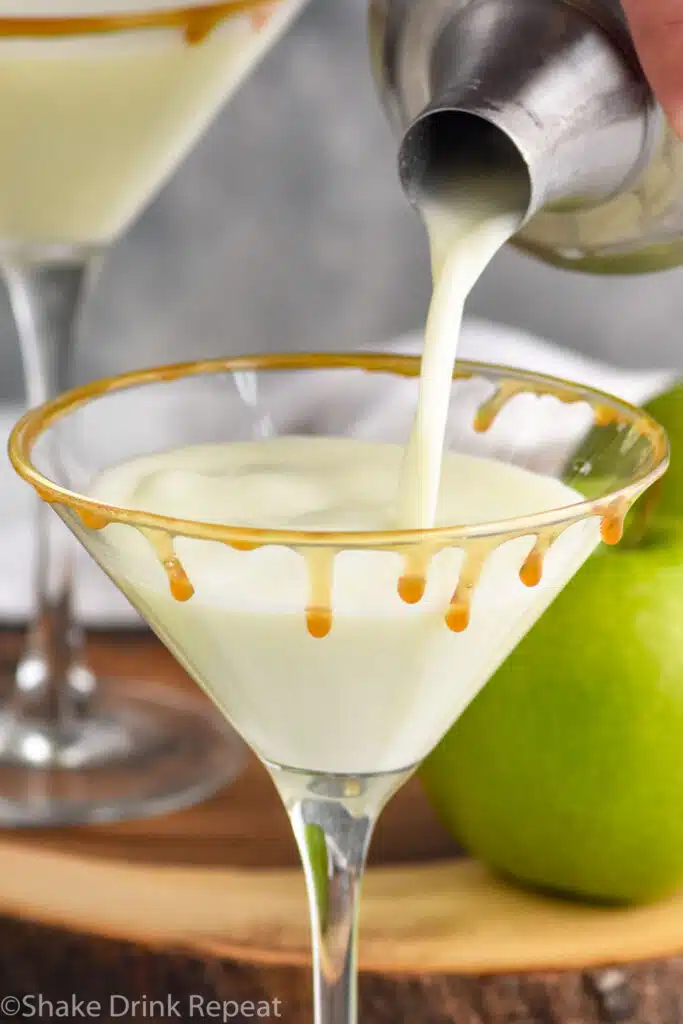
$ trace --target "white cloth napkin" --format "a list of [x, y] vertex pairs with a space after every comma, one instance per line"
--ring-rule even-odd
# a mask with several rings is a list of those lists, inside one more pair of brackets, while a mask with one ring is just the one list
[[[558, 376], [603, 389], [638, 405], [668, 387], [676, 375], [665, 371], [639, 372], [621, 370], [586, 358], [537, 339], [519, 330], [471, 319], [465, 323], [460, 350], [461, 358], [513, 365]], [[314, 395], [301, 381], [273, 396], [273, 419], [278, 427], [303, 423], [319, 430], [337, 430], [360, 438], [373, 436], [373, 424], [390, 424], [392, 416], [405, 420], [406, 407], [400, 417], [401, 403], [414, 402], [414, 391], [388, 381], [380, 391], [375, 380], [364, 385], [360, 379], [358, 389], [344, 406], [339, 403], [332, 378], [328, 384], [318, 378]], [[31, 590], [34, 552], [32, 541], [33, 511], [32, 494], [28, 486], [15, 475], [7, 459], [0, 459], [0, 624], [22, 622], [31, 613]], [[138, 616], [85, 552], [75, 543], [76, 608], [81, 621], [88, 626], [125, 627], [139, 622]], [[388, 344], [385, 349], [419, 353], [422, 342], [420, 335], [410, 335]], [[6, 438], [23, 410], [6, 406], [0, 409], [0, 433]], [[543, 428], [550, 444], [558, 428], [551, 405]], [[524, 421], [513, 423], [516, 447], [524, 443]], [[534, 433], [537, 437], [539, 421], [535, 416]], [[119, 417], [115, 430], [122, 429]]]

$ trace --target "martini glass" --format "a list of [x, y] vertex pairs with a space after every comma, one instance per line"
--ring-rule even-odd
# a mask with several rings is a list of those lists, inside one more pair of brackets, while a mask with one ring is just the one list
[[[123, 233], [164, 183], [250, 69], [282, 33], [306, 0], [229, 0], [220, 3], [189, 0], [4, 0], [0, 4], [0, 132], [11, 141], [0, 154], [0, 269], [8, 288], [20, 340], [29, 407], [46, 401], [72, 385], [72, 357], [80, 311], [104, 249]], [[37, 504], [34, 614], [22, 656], [3, 681], [6, 698], [0, 718], [0, 826], [68, 824], [119, 819], [172, 810], [204, 798], [229, 781], [241, 765], [241, 744], [205, 704], [191, 697], [173, 702], [144, 683], [101, 685], [85, 662], [81, 632], [72, 614], [71, 539], [56, 519]]]
[[[470, 363], [456, 368], [447, 444], [449, 450], [485, 456], [490, 479], [504, 487], [513, 466], [526, 482], [554, 476], [568, 483], [560, 507], [546, 507], [506, 521], [468, 523], [412, 532], [316, 532], [182, 519], [144, 507], [124, 507], [92, 498], [92, 483], [143, 458], [156, 471], [160, 452], [183, 447], [186, 467], [198, 469], [217, 443], [257, 443], [264, 458], [261, 488], [278, 463], [279, 440], [297, 428], [284, 411], [283, 393], [328, 394], [337, 412], [374, 397], [380, 410], [389, 396], [392, 412], [365, 424], [363, 441], [384, 442], [396, 453], [408, 439], [417, 392], [419, 360], [408, 356], [365, 354], [255, 357], [187, 364], [128, 374], [79, 388], [26, 415], [13, 431], [9, 451], [15, 468], [55, 510], [267, 766], [292, 821], [307, 880], [313, 936], [316, 1024], [353, 1024], [356, 1020], [356, 933], [361, 879], [373, 829], [379, 813], [602, 539], [616, 544], [630, 506], [665, 472], [669, 452], [664, 431], [645, 413], [591, 389], [530, 373]], [[533, 423], [545, 422], [549, 402], [568, 428], [566, 449], [547, 448]], [[346, 439], [349, 466], [366, 455], [367, 445]], [[176, 477], [173, 506], [181, 509], [189, 488]]]

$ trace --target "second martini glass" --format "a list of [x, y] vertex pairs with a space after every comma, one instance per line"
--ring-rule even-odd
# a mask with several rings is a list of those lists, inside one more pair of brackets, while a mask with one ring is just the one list
[[[229, 0], [222, 2], [179, 0], [2, 0], [0, 7], [0, 133], [12, 142], [0, 154], [0, 271], [7, 282], [21, 345], [29, 407], [48, 400], [72, 384], [72, 358], [77, 323], [89, 283], [104, 249], [127, 228], [184, 157], [223, 102], [288, 25], [306, 0]], [[19, 664], [4, 685], [5, 703], [0, 719], [0, 826], [65, 824], [110, 820], [175, 809], [211, 794], [233, 776], [241, 761], [239, 742], [192, 697], [173, 702], [140, 682], [131, 688], [102, 686], [85, 663], [80, 632], [72, 616], [70, 539], [48, 510], [38, 508], [35, 614]]]
[[[292, 528], [292, 518], [345, 518], [334, 500], [341, 477], [352, 518], [375, 502], [387, 482], [390, 503], [414, 409], [420, 360], [388, 355], [298, 356], [213, 361], [139, 372], [82, 387], [25, 416], [13, 433], [9, 450], [15, 468], [57, 512], [265, 763], [289, 813], [306, 873], [313, 935], [316, 1024], [356, 1024], [356, 937], [360, 884], [376, 817], [601, 540], [617, 542], [629, 507], [664, 473], [669, 455], [665, 434], [648, 415], [604, 394], [534, 374], [466, 363], [456, 370], [443, 489], [459, 510], [457, 522], [426, 531], [401, 532]], [[332, 414], [365, 396], [390, 413], [364, 429], [364, 439], [291, 437], [279, 395], [300, 389], [330, 396]], [[214, 513], [179, 519], [201, 489], [233, 505], [249, 492], [260, 523], [217, 523]], [[567, 425], [567, 448], [547, 450], [534, 419], [549, 401]], [[511, 518], [486, 521], [478, 509], [524, 509]], [[111, 495], [128, 479], [136, 503], [112, 503]], [[577, 460], [575, 443], [591, 423], [598, 424]], [[293, 471], [312, 469], [288, 488], [283, 459]], [[509, 419], [524, 425], [511, 445]], [[245, 383], [261, 402], [244, 402]], [[158, 421], [168, 433], [159, 445]]]

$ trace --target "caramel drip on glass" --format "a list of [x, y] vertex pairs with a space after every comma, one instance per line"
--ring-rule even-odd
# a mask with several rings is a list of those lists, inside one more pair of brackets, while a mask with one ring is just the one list
[[222, 22], [233, 17], [248, 14], [257, 30], [266, 24], [276, 5], [270, 0], [225, 0], [196, 7], [184, 7], [116, 14], [33, 17], [0, 17], [0, 38], [33, 38], [72, 37], [84, 35], [100, 35], [131, 31], [169, 29], [181, 29], [189, 45], [199, 44]]
[[472, 599], [487, 557], [489, 553], [489, 549], [475, 549], [466, 554], [460, 573], [457, 587], [453, 595], [445, 620], [448, 627], [452, 632], [459, 633], [464, 632], [470, 623]]
[[189, 578], [175, 552], [173, 538], [166, 532], [144, 528], [139, 528], [140, 532], [149, 542], [153, 548], [159, 560], [166, 572], [172, 597], [177, 601], [183, 603], [188, 601], [193, 597], [195, 590]]
[[534, 588], [542, 582], [545, 558], [552, 545], [564, 531], [564, 529], [554, 531], [548, 530], [538, 535], [534, 546], [524, 562], [519, 574], [520, 581], [528, 588]]
[[307, 566], [309, 577], [309, 602], [306, 609], [306, 621], [309, 634], [316, 639], [324, 639], [331, 631], [333, 623], [332, 599], [334, 563], [335, 551], [328, 549], [311, 549], [303, 553]]
[[611, 546], [617, 545], [623, 537], [625, 520], [630, 507], [630, 502], [621, 501], [616, 503], [602, 514], [601, 529], [601, 536], [604, 543]]
[[531, 588], [538, 586], [542, 580], [545, 551], [545, 546], [541, 544], [540, 536], [534, 547], [526, 559], [519, 573], [519, 577], [524, 586]]
[[594, 419], [596, 427], [611, 427], [613, 423], [618, 423], [620, 420], [614, 411], [607, 406], [596, 406], [594, 413]]
[[34, 487], [39, 499], [46, 503], [50, 505], [55, 504], [55, 500], [51, 492], [47, 489], [43, 487], [38, 484], [35, 484]]
[[[610, 406], [595, 406], [595, 423], [596, 427], [615, 427], [625, 426], [629, 421], [627, 416], [618, 409], [614, 409]], [[642, 434], [644, 424], [641, 420], [640, 424], [635, 422], [634, 426], [638, 432]]]
[[[208, 10], [198, 12], [196, 17], [188, 19], [184, 32], [185, 41], [191, 46], [201, 44], [213, 31], [216, 27], [225, 17], [219, 12]], [[251, 15], [252, 19], [256, 15]]]
[[[493, 425], [504, 408], [512, 399], [521, 394], [528, 394], [540, 397], [550, 396], [566, 405], [581, 404], [590, 404], [585, 396], [571, 389], [560, 386], [552, 388], [546, 384], [533, 385], [529, 382], [519, 381], [505, 381], [491, 397], [484, 402], [476, 413], [473, 426], [476, 433], [486, 433]], [[608, 417], [604, 423], [621, 422], [623, 418], [616, 411], [612, 411], [608, 406], [603, 406], [596, 410], [596, 422], [602, 424], [603, 420], [598, 421], [598, 417]]]
[[76, 509], [77, 513], [85, 527], [92, 530], [98, 531], [103, 529], [110, 524], [111, 519], [102, 513], [84, 509]]
[[398, 594], [402, 601], [410, 606], [420, 603], [426, 591], [428, 568], [431, 557], [430, 553], [422, 546], [413, 549], [405, 555], [404, 566], [404, 572], [398, 582]]
[[260, 548], [262, 545], [255, 543], [243, 541], [230, 541], [227, 546], [238, 552], [252, 552]]
[[514, 381], [507, 381], [500, 385], [494, 394], [481, 405], [475, 416], [473, 427], [476, 433], [485, 433], [490, 430], [502, 410], [510, 400], [528, 389], [528, 385]]

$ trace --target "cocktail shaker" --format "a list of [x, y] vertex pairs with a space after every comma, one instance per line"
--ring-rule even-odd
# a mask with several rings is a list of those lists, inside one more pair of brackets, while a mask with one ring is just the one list
[[415, 203], [425, 200], [458, 160], [482, 146], [521, 162], [528, 179], [528, 204], [524, 221], [513, 243], [547, 262], [572, 269], [603, 273], [645, 272], [683, 265], [683, 146], [668, 125], [642, 71], [619, 0], [370, 0], [370, 47], [374, 74], [384, 106], [400, 140], [399, 172], [406, 194]]

